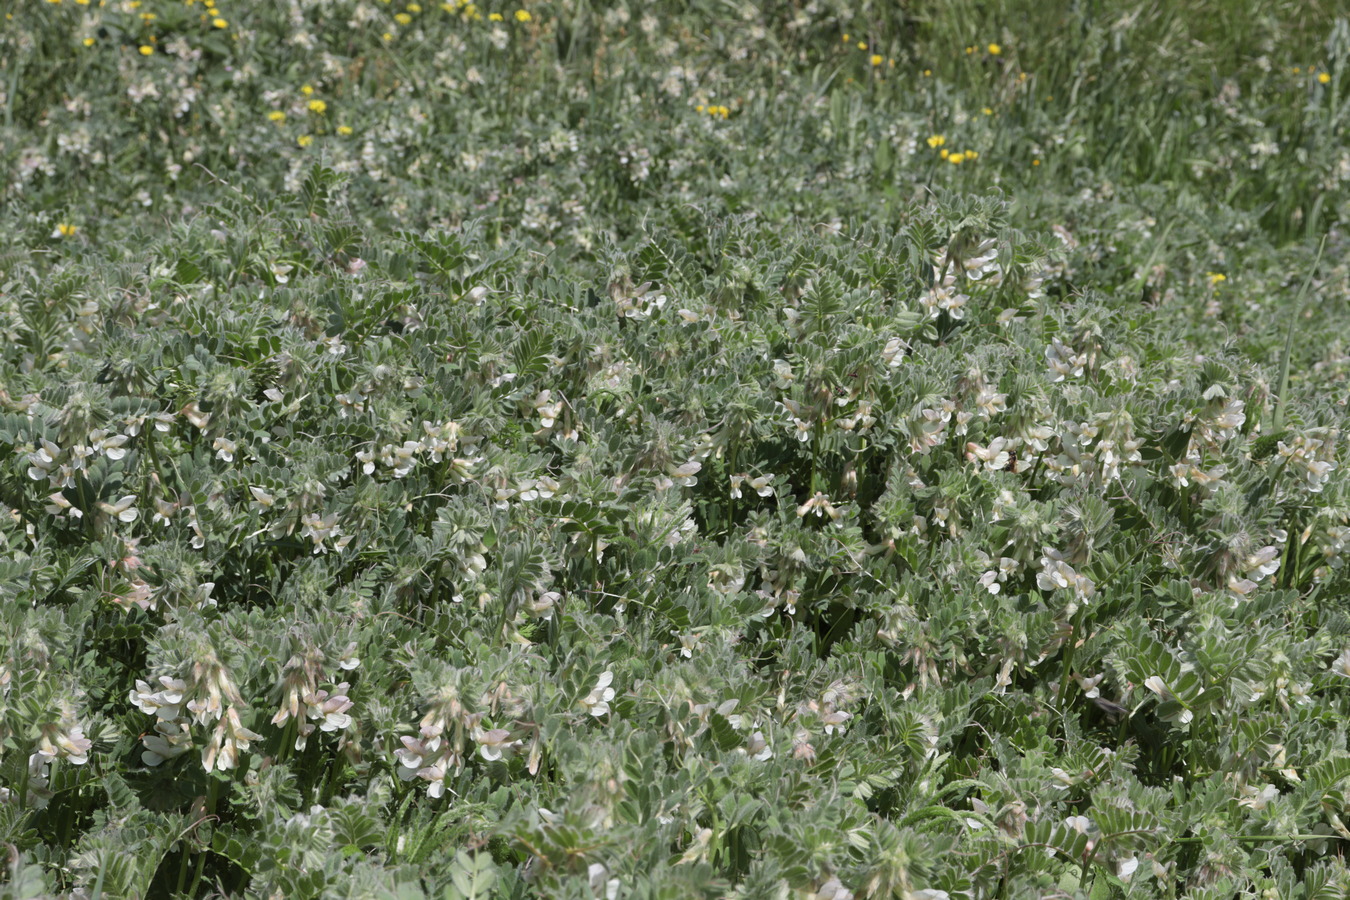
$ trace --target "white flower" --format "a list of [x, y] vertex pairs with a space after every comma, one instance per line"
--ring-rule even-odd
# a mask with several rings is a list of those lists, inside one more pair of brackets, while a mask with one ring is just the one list
[[822, 492], [816, 492], [813, 497], [797, 508], [797, 517], [804, 517], [813, 510], [817, 517], [827, 516], [832, 520], [837, 520], [841, 514], [831, 503], [828, 497]]
[[1241, 786], [1241, 792], [1244, 796], [1238, 800], [1239, 804], [1258, 812], [1266, 809], [1272, 801], [1280, 796], [1280, 792], [1274, 785], [1267, 783], [1259, 789], [1255, 786], [1249, 784]]
[[216, 451], [216, 457], [228, 463], [234, 461], [234, 455], [237, 451], [237, 444], [223, 437], [218, 437], [214, 440], [213, 447]]
[[1008, 440], [1002, 437], [996, 437], [986, 449], [973, 442], [967, 442], [965, 449], [966, 458], [970, 461], [978, 460], [983, 462], [986, 468], [991, 471], [998, 471], [1007, 468], [1011, 457], [1009, 451], [1011, 444]]
[[832, 734], [836, 732], [842, 735], [846, 732], [845, 723], [853, 716], [848, 711], [836, 710], [823, 714], [821, 718], [826, 734]]
[[611, 686], [614, 674], [610, 671], [605, 671], [600, 675], [595, 688], [580, 700], [580, 704], [590, 716], [601, 717], [607, 715], [610, 711], [609, 702], [615, 698], [615, 691]]
[[137, 495], [128, 495], [123, 497], [115, 504], [110, 504], [103, 502], [98, 502], [98, 507], [105, 513], [125, 523], [130, 523], [137, 519], [139, 512], [134, 505]]
[[472, 735], [475, 741], [480, 744], [479, 753], [485, 761], [493, 761], [501, 759], [504, 751], [508, 751], [514, 748], [518, 742], [509, 741], [510, 733], [507, 729], [492, 729], [485, 731], [480, 728], [475, 728]]
[[761, 731], [754, 731], [750, 737], [745, 752], [754, 759], [758, 761], [765, 761], [773, 756], [773, 751], [766, 739]]
[[354, 641], [348, 644], [339, 658], [338, 665], [340, 669], [349, 671], [355, 669], [360, 665], [361, 661], [357, 656], [358, 644]]
[[130, 702], [144, 713], [155, 715], [162, 720], [172, 720], [178, 718], [187, 687], [184, 680], [162, 675], [159, 679], [162, 689], [155, 692], [148, 683], [138, 679], [135, 688], [130, 694]]

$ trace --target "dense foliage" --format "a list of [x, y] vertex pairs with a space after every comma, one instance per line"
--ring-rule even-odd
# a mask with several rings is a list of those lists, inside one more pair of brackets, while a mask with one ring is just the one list
[[58, 0], [13, 7], [0, 30], [0, 547], [0, 836], [7, 848], [5, 897], [687, 898], [1340, 897], [1350, 890], [1350, 568], [1350, 483], [1345, 474], [1350, 322], [1350, 23], [1311, 3], [731, 3], [473, 5], [301, 0], [220, 8], [204, 0]]

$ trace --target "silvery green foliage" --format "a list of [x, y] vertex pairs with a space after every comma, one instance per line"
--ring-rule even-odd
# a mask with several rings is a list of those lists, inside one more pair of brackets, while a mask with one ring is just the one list
[[[1347, 616], [1346, 350], [1344, 23], [1246, 40], [1212, 32], [1244, 18], [1070, 11], [1031, 41], [1001, 36], [1029, 5], [911, 18], [909, 3], [821, 3], [723, 7], [559, 3], [512, 10], [302, 0], [225, 10], [226, 28], [175, 1], [23, 4], [0, 32], [0, 503], [0, 822], [7, 896], [514, 897], [1333, 897], [1346, 893], [1350, 620]], [[1289, 71], [1266, 56], [1314, 54], [1327, 77]], [[1292, 379], [1280, 378], [1281, 347], [1292, 332]], [[1319, 265], [1303, 239], [1331, 230]]]
[[[1264, 871], [1310, 877], [1344, 830], [1345, 618], [1320, 601], [1346, 589], [1336, 545], [1345, 487], [1337, 422], [1314, 401], [1297, 400], [1273, 449], [1257, 373], [1234, 352], [1178, 356], [1162, 324], [1130, 319], [1103, 297], [1067, 300], [1032, 289], [1056, 261], [1003, 225], [999, 204], [929, 205], [898, 230], [862, 225], [849, 238], [737, 219], [694, 219], [562, 274], [522, 265], [523, 246], [488, 247], [473, 228], [374, 237], [336, 258], [323, 242], [346, 218], [337, 192], [322, 217], [304, 216], [305, 194], [274, 206], [286, 284], [247, 239], [235, 277], [212, 231], [244, 228], [227, 206], [148, 250], [150, 263], [112, 293], [97, 261], [68, 261], [53, 277], [84, 282], [98, 327], [56, 332], [71, 350], [12, 381], [0, 434], [7, 448], [6, 802], [28, 858], [63, 859], [60, 882], [129, 896], [212, 880], [226, 890], [320, 896], [346, 884], [364, 894], [640, 896], [650, 892], [965, 895], [1106, 884], [1146, 895], [1238, 883], [1254, 845], [1275, 853]], [[963, 295], [960, 318], [931, 297]], [[308, 182], [336, 192], [331, 174], [316, 168]]]

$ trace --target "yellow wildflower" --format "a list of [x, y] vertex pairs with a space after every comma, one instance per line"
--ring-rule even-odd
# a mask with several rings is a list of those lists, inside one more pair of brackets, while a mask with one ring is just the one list
[[945, 137], [941, 135], [934, 135], [927, 138], [927, 143], [930, 148], [935, 149], [944, 145], [945, 143]]
[[319, 114], [325, 113], [327, 107], [326, 102], [320, 99], [315, 99], [308, 102], [308, 109], [312, 112]]
[[336, 133], [342, 136], [349, 136], [353, 133], [353, 129], [349, 126], [345, 125], [337, 126]]
[[945, 149], [940, 150], [939, 153], [940, 157], [945, 160], [949, 157], [950, 153], [947, 149], [943, 148]]
[[1031, 162], [1033, 167], [1040, 166], [1041, 164], [1041, 160], [1039, 159], [1035, 159]]
[[1207, 275], [1211, 285], [1216, 285], [1227, 280], [1226, 274], [1214, 272], [1208, 272]]
[[409, 25], [412, 21], [412, 16], [405, 12], [401, 12], [394, 16], [396, 22], [401, 25]]
[[305, 148], [309, 147], [313, 142], [313, 136], [306, 134], [298, 137], [297, 142], [300, 147]]
[[858, 50], [866, 50], [867, 46], [866, 42], [862, 41], [858, 41], [856, 45]]
[[976, 49], [974, 46], [967, 46], [965, 49], [965, 54], [970, 55], [974, 53]]
[[284, 123], [287, 117], [285, 112], [280, 110], [273, 110], [268, 113], [268, 119], [273, 122], [278, 123]]
[[410, 3], [406, 6], [406, 10], [410, 13], [416, 14], [422, 12], [422, 7], [417, 3]]
[[59, 223], [54, 231], [52, 236], [62, 238], [73, 237], [79, 229], [77, 225], [65, 223]]
[[988, 116], [993, 115], [993, 110], [989, 107], [984, 107], [982, 110], [983, 115]]
[[223, 29], [228, 27], [228, 21], [222, 18], [218, 17], [212, 20], [212, 25], [218, 29]]
[[872, 54], [869, 60], [872, 67], [879, 67], [884, 61], [884, 57], [878, 54]]
[[303, 95], [308, 96], [312, 95], [314, 92], [314, 88], [308, 84], [304, 84], [300, 89], [300, 91]]
[[515, 13], [515, 19], [521, 23], [526, 23], [532, 20], [531, 14], [527, 10], [519, 9]]
[[951, 154], [946, 157], [948, 162], [954, 164], [961, 164], [966, 158], [963, 153], [958, 152]]
[[988, 53], [995, 56], [1000, 55], [1002, 51], [1001, 46], [996, 43], [989, 43], [986, 48]]
[[922, 73], [924, 77], [932, 77], [932, 69], [924, 69]]
[[144, 56], [151, 56], [154, 52], [154, 47], [147, 45], [141, 45], [138, 49], [139, 53]]
[[493, 22], [500, 22], [504, 20], [504, 17], [499, 13], [494, 12], [489, 14], [488, 19]]
[[393, 34], [389, 32], [386, 32], [381, 35], [383, 41], [388, 42], [393, 41]]
[[1329, 73], [1323, 72], [1317, 75], [1318, 82], [1322, 84], [1327, 84], [1331, 81], [1331, 77]]
[[95, 43], [95, 39], [91, 37], [86, 37], [83, 41], [83, 45], [86, 47], [91, 47]]

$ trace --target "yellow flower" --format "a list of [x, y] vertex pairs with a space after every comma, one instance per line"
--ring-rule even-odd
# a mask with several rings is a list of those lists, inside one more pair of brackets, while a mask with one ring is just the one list
[[1041, 164], [1041, 160], [1039, 159], [1035, 159], [1031, 162], [1033, 167], [1040, 166]]
[[91, 37], [86, 37], [83, 41], [83, 45], [86, 47], [90, 47], [94, 45], [95, 39]]
[[862, 41], [858, 41], [856, 45], [858, 50], [866, 50], [867, 46], [866, 42]]
[[308, 110], [317, 114], [322, 114], [326, 112], [327, 107], [326, 102], [320, 99], [315, 99], [308, 102]]
[[349, 136], [353, 133], [353, 129], [349, 126], [345, 125], [337, 126], [336, 133], [342, 136]]
[[944, 148], [944, 149], [940, 150], [939, 154], [942, 159], [947, 159], [950, 154], [948, 150]]
[[851, 37], [848, 33], [844, 33], [842, 37], [842, 43], [850, 43]]
[[499, 22], [504, 21], [504, 17], [499, 13], [494, 12], [489, 14], [488, 19], [493, 22]]
[[1292, 73], [1295, 74], [1301, 74], [1301, 67], [1296, 66], [1292, 68]]
[[988, 116], [993, 115], [993, 109], [985, 106], [982, 110], [983, 115]]
[[1222, 273], [1212, 272], [1208, 272], [1207, 275], [1211, 285], [1216, 285], [1227, 280], [1226, 275]]
[[977, 159], [979, 154], [975, 151], [971, 150], [964, 151], [965, 158], [969, 160], [973, 160]]
[[148, 45], [142, 45], [138, 48], [140, 54], [144, 56], [151, 56], [154, 52], [154, 48]]
[[419, 13], [423, 10], [419, 3], [409, 3], [406, 8], [407, 11], [414, 14]]
[[223, 29], [228, 27], [228, 23], [225, 19], [217, 17], [212, 20], [212, 25], [218, 29]]
[[954, 164], [961, 164], [966, 158], [964, 154], [958, 152], [947, 156], [947, 162]]
[[872, 67], [879, 67], [884, 61], [884, 57], [878, 54], [872, 54], [869, 60]]
[[1001, 54], [1002, 50], [1000, 45], [996, 43], [989, 43], [986, 48], [988, 53], [996, 56]]
[[73, 237], [79, 229], [77, 225], [65, 223], [59, 223], [53, 233], [53, 236], [62, 238]]
[[286, 119], [286, 113], [280, 110], [273, 110], [268, 113], [268, 119], [273, 122], [278, 123], [284, 123]]
[[532, 21], [532, 15], [526, 10], [520, 9], [515, 12], [515, 18], [518, 22], [525, 23]]
[[944, 145], [945, 143], [945, 137], [941, 135], [934, 135], [927, 138], [927, 143], [930, 148], [935, 149]]
[[705, 106], [702, 104], [698, 104], [695, 108], [697, 113], [703, 113], [705, 110]]
[[967, 46], [965, 49], [965, 54], [970, 55], [974, 53], [976, 48], [973, 46]]
[[314, 88], [308, 84], [304, 84], [300, 89], [300, 91], [303, 95], [308, 96], [312, 95], [314, 92]]
[[394, 16], [396, 22], [401, 25], [409, 25], [412, 21], [412, 16], [404, 12], [403, 13], [399, 13]]
[[924, 69], [922, 73], [924, 77], [932, 77], [932, 69]]
[[393, 34], [389, 32], [382, 33], [382, 41], [389, 42], [393, 40]]
[[313, 142], [313, 136], [306, 134], [298, 137], [297, 142], [300, 147], [305, 148], [309, 147]]
[[1331, 80], [1331, 75], [1325, 72], [1321, 72], [1317, 77], [1318, 82], [1322, 84], [1328, 84]]

